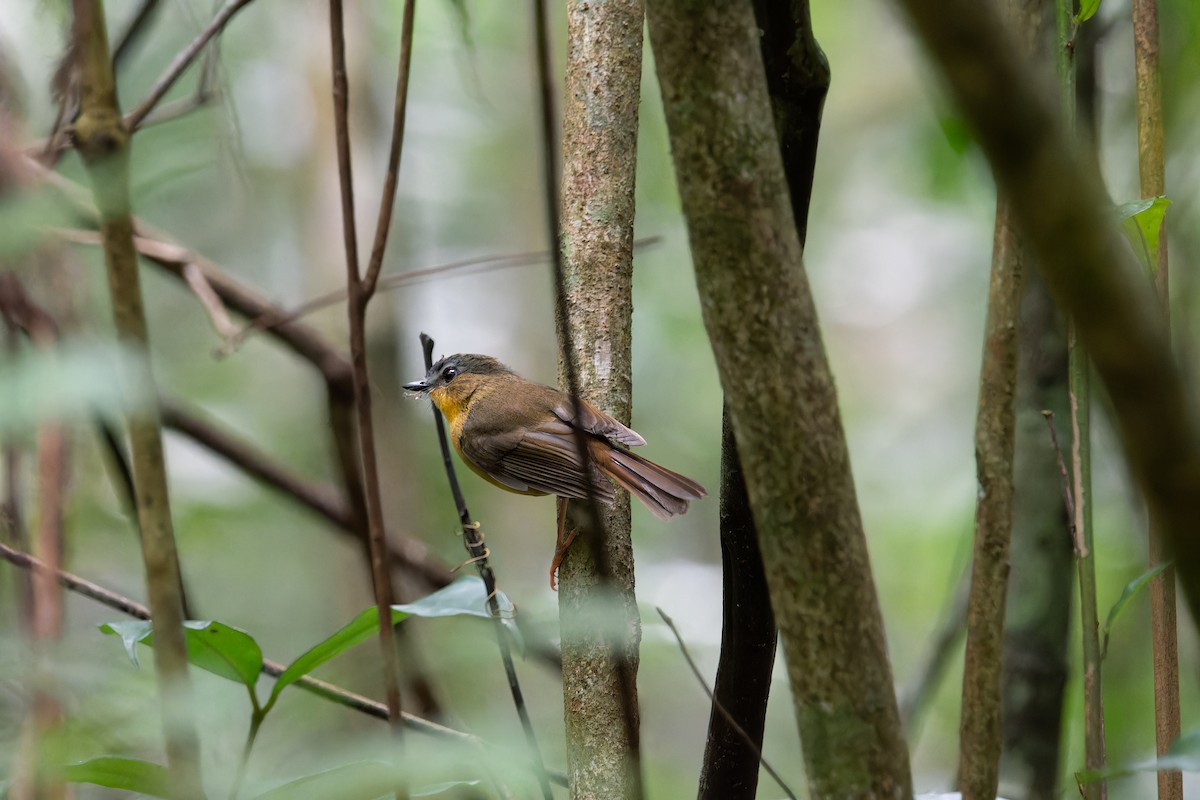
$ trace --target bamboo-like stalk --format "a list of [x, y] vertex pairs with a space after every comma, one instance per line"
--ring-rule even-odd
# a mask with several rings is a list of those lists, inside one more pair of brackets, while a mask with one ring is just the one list
[[[129, 133], [122, 122], [109, 52], [103, 6], [96, 0], [73, 0], [73, 33], [80, 90], [80, 113], [75, 125], [77, 145], [89, 173], [100, 217], [105, 261], [118, 338], [131, 349], [144, 376], [150, 376], [149, 343], [133, 238], [128, 168]], [[159, 416], [154, 406], [129, 411], [127, 421], [148, 594], [155, 633], [154, 659], [161, 694], [169, 780], [173, 797], [189, 800], [203, 797], [199, 760], [199, 745], [194, 725], [184, 636], [180, 573], [171, 517]], [[120, 378], [130, 385], [136, 376], [124, 373]]]
[[[1092, 520], [1092, 496], [1090, 425], [1091, 396], [1090, 389], [1090, 367], [1087, 355], [1077, 338], [1074, 319], [1068, 321], [1068, 384], [1070, 421], [1072, 434], [1071, 459], [1074, 541], [1079, 586], [1083, 668], [1085, 763], [1089, 771], [1102, 771], [1106, 762], [1102, 675], [1102, 654], [1100, 646]], [[1077, 103], [1073, 52], [1075, 29], [1073, 0], [1056, 0], [1057, 66], [1065, 131], [1070, 139], [1078, 145], [1076, 129]], [[1083, 785], [1084, 800], [1106, 800], [1107, 782], [1097, 781]]]
[[[1140, 189], [1142, 199], [1166, 194], [1162, 98], [1159, 69], [1158, 22], [1157, 0], [1133, 0], [1132, 7], [1137, 95], [1136, 99]], [[1169, 567], [1149, 582], [1155, 699], [1156, 741], [1157, 752], [1162, 755], [1179, 736], [1181, 731], [1177, 618], [1174, 568]], [[1160, 229], [1153, 268], [1156, 287], [1165, 317], [1170, 318], [1169, 283], [1166, 230], [1165, 225]], [[1149, 517], [1148, 563], [1153, 567], [1167, 559], [1161, 520], [1152, 513]], [[1159, 771], [1158, 776], [1158, 800], [1183, 800], [1182, 774], [1178, 771]]]

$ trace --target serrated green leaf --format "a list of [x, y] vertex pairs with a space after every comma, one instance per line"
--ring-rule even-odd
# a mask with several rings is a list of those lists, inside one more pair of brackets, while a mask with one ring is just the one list
[[1107, 615], [1103, 630], [1103, 640], [1101, 658], [1106, 657], [1112, 627], [1119, 615], [1133, 598], [1154, 578], [1170, 566], [1172, 562], [1168, 561], [1157, 565], [1149, 569], [1126, 584], [1120, 596]]
[[1100, 4], [1100, 0], [1081, 0], [1079, 13], [1074, 18], [1075, 23], [1080, 23], [1085, 22], [1093, 17], [1097, 12]]
[[[261, 649], [253, 637], [244, 631], [215, 621], [185, 621], [184, 626], [189, 662], [195, 666], [217, 675], [253, 688], [262, 670], [263, 660]], [[153, 626], [147, 621], [104, 623], [99, 629], [107, 634], [120, 636], [127, 652], [134, 664], [138, 666], [136, 646], [139, 642], [153, 647]]]
[[1122, 231], [1149, 272], [1154, 275], [1157, 271], [1160, 234], [1165, 214], [1171, 202], [1166, 196], [1156, 197], [1121, 205], [1118, 210]]
[[103, 756], [86, 761], [64, 766], [63, 775], [68, 782], [85, 783], [129, 791], [158, 798], [170, 798], [170, 793], [166, 767], [142, 760], [113, 756]]

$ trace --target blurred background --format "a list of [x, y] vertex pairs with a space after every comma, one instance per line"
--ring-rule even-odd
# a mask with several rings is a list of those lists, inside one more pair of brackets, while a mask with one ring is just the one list
[[[891, 4], [814, 3], [814, 28], [834, 72], [821, 135], [806, 260], [839, 392], [898, 688], [914, 684], [969, 560], [975, 494], [973, 429], [994, 205], [989, 171]], [[241, 11], [221, 39], [218, 99], [184, 118], [148, 128], [135, 137], [132, 166], [136, 213], [288, 308], [345, 285], [330, 102], [327, 12], [323, 3], [260, 3]], [[687, 797], [695, 792], [709, 706], [653, 607], [671, 615], [711, 681], [720, 637], [720, 556], [717, 527], [721, 393], [700, 315], [650, 50], [646, 51], [638, 169], [638, 236], [655, 239], [636, 252], [633, 426], [648, 439], [644, 454], [701, 481], [713, 495], [668, 524], [634, 507], [634, 541], [644, 634], [639, 682], [647, 790], [653, 798]], [[419, 4], [401, 184], [384, 276], [469, 258], [545, 249], [530, 18], [522, 5], [461, 1]], [[317, 518], [173, 434], [167, 440], [177, 535], [192, 599], [202, 615], [251, 631], [271, 658], [288, 661], [372, 603], [368, 573], [357, 546]], [[418, 333], [431, 334], [438, 354], [481, 352], [496, 356], [527, 377], [553, 384], [556, 370], [550, 270], [540, 264], [425, 280], [381, 295], [370, 308], [371, 355], [387, 522], [453, 565], [464, 558], [427, 401], [406, 398], [400, 385], [423, 374]], [[160, 386], [310, 477], [334, 480], [323, 384], [310, 368], [261, 335], [223, 359], [205, 312], [187, 289], [148, 266], [143, 270], [155, 364]], [[158, 760], [159, 726], [151, 670], [135, 671], [115, 641], [95, 631], [116, 613], [70, 595], [63, 642], [35, 656], [24, 644], [12, 609], [14, 569], [0, 570], [0, 752], [12, 752], [31, 674], [50, 681], [71, 715], [67, 739], [73, 760], [113, 751]], [[1190, 0], [1161, 0], [1170, 242], [1177, 332], [1186, 363], [1199, 288], [1189, 266], [1200, 262], [1200, 7]], [[360, 242], [374, 226], [391, 116], [400, 26], [400, 2], [349, 4], [347, 27]], [[411, 632], [451, 725], [515, 747], [520, 734], [489, 629], [477, 621], [411, 620]], [[556, 597], [546, 584], [555, 525], [553, 501], [504, 494], [463, 470], [467, 501], [487, 532], [499, 581], [531, 631], [557, 637]], [[130, 596], [144, 596], [137, 541], [91, 429], [73, 428], [66, 568]], [[295, 692], [284, 698], [260, 737], [247, 780], [258, 787], [343, 762], [347, 751], [380, 746], [383, 724]], [[69, 23], [65, 2], [4, 0], [0, 23], [0, 72], [17, 97], [21, 141], [32, 142], [50, 130], [55, 110], [49, 88]], [[1110, 762], [1126, 764], [1154, 754], [1148, 601], [1142, 596], [1117, 621], [1105, 673]], [[1114, 203], [1138, 199], [1132, 43], [1127, 2], [1102, 6], [1099, 83], [1101, 161]], [[1102, 415], [1096, 424], [1096, 535], [1102, 616], [1145, 565], [1145, 519]], [[130, 54], [119, 84], [123, 108], [131, 108], [210, 16], [209, 4], [172, 2]], [[914, 733], [912, 752], [918, 791], [950, 788], [957, 763], [959, 658]], [[246, 700], [238, 687], [198, 672], [202, 732], [210, 779], [231, 773], [245, 738]], [[76, 246], [66, 263], [74, 339], [104, 341], [112, 331], [102, 265], [96, 248]], [[782, 666], [778, 665], [763, 753], [796, 790], [804, 790], [800, 749]], [[531, 659], [519, 666], [549, 765], [563, 764], [561, 702], [555, 674]], [[365, 644], [318, 675], [378, 697], [377, 649]], [[1183, 615], [1180, 647], [1185, 731], [1198, 723], [1194, 623]], [[1083, 763], [1078, 676], [1068, 689], [1062, 786]], [[307, 319], [340, 345], [345, 342], [345, 308], [336, 305]], [[1113, 798], [1149, 797], [1154, 778], [1144, 774], [1115, 781]], [[119, 30], [139, 4], [109, 0], [110, 31]], [[86, 184], [78, 157], [70, 152], [59, 165], [64, 176]], [[194, 68], [168, 98], [187, 97], [199, 78]], [[30, 272], [26, 282], [43, 299], [50, 288]], [[759, 796], [782, 796], [764, 774]], [[556, 6], [560, 57], [565, 23]]]

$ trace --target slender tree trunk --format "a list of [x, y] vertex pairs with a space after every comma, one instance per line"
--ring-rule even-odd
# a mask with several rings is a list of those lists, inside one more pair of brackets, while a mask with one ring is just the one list
[[[108, 47], [103, 5], [93, 0], [73, 0], [74, 30], [80, 82], [80, 113], [74, 128], [77, 145], [91, 178], [100, 218], [105, 262], [116, 328], [120, 340], [133, 350], [141, 374], [120, 376], [127, 386], [152, 373], [147, 350], [149, 339], [140, 284], [137, 254], [133, 244], [129, 180], [129, 134], [122, 121]], [[154, 660], [161, 694], [169, 778], [173, 798], [202, 798], [198, 741], [194, 725], [184, 637], [180, 571], [173, 529], [157, 405], [153, 404], [127, 414], [138, 518], [150, 609], [155, 632]]]
[[1069, 441], [1066, 378], [1066, 348], [1064, 322], [1056, 312], [1037, 274], [1029, 273], [1022, 311], [1016, 443], [1012, 567], [1006, 614], [1003, 684], [1004, 716], [1004, 753], [1001, 763], [1001, 794], [1028, 800], [1055, 800], [1059, 769], [1059, 757], [1073, 591], [1073, 552], [1068, 532], [1066, 508], [1057, 476], [1059, 471], [1041, 411], [1052, 410], [1060, 441]]
[[651, 36], [704, 315], [741, 455], [776, 618], [780, 627], [812, 797], [910, 797], [910, 769], [893, 690], [891, 671], [834, 389], [807, 280], [766, 87], [757, 27], [749, 1], [654, 0], [648, 5]]
[[[626, 424], [631, 418], [632, 262], [636, 153], [644, 10], [640, 0], [619, 0], [606, 3], [573, 3], [568, 6], [568, 52], [564, 99], [562, 214], [567, 323], [571, 331], [572, 350], [562, 354], [576, 365], [581, 396]], [[605, 534], [600, 564], [585, 532], [561, 564], [559, 595], [568, 773], [571, 798], [641, 798], [637, 701], [635, 685], [641, 624], [635, 600], [629, 497], [621, 491], [618, 502], [600, 510]]]
[[[726, 407], [722, 413], [721, 534], [723, 582], [722, 640], [700, 785], [699, 797], [726, 800], [756, 796], [760, 757], [716, 707], [717, 702], [731, 715], [760, 751], [778, 635], [736, 441]], [[829, 66], [814, 37], [807, 0], [755, 0], [755, 18], [762, 32], [761, 49], [800, 246], [804, 246], [822, 107], [830, 80]]]
[[1200, 538], [1194, 536], [1195, 510], [1200, 503], [1200, 426], [1183, 377], [1172, 356], [1166, 323], [1155, 292], [1147, 283], [1121, 239], [1097, 174], [1063, 130], [1059, 115], [1037, 77], [1015, 53], [1013, 42], [989, 5], [957, 0], [902, 0], [905, 7], [988, 158], [997, 182], [1011, 200], [1015, 218], [1024, 230], [1051, 295], [1073, 321], [1107, 393], [1131, 473], [1145, 495], [1149, 510], [1161, 521], [1165, 544], [1175, 557], [1178, 574], [1194, 618], [1200, 620]]
[[1017, 378], [1017, 330], [1023, 279], [1021, 245], [1010, 218], [1008, 204], [1002, 196], [997, 201], [994, 250], [989, 293], [975, 439], [978, 485], [974, 554], [967, 617], [967, 637], [963, 678], [960, 741], [960, 780], [964, 800], [994, 800], [997, 792], [1002, 741], [1001, 698], [1001, 668], [1013, 501], [1014, 406]]

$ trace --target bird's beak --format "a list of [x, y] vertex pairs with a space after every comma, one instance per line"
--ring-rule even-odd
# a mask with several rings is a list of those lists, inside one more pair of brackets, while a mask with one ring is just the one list
[[409, 391], [421, 393], [427, 392], [430, 388], [430, 386], [427, 381], [423, 380], [404, 384], [403, 388]]

